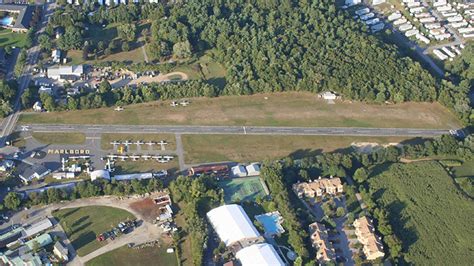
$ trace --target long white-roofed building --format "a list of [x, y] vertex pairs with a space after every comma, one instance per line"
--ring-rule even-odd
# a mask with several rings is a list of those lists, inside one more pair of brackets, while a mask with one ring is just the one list
[[255, 265], [262, 266], [284, 266], [284, 263], [276, 251], [273, 246], [267, 243], [260, 244], [255, 244], [248, 247], [244, 248], [237, 252], [235, 257], [239, 260], [242, 266], [257, 266]]
[[241, 206], [234, 204], [229, 205], [224, 205], [213, 209], [206, 214], [211, 224], [221, 240], [227, 247], [237, 243], [248, 243], [257, 242], [261, 237], [261, 236]]

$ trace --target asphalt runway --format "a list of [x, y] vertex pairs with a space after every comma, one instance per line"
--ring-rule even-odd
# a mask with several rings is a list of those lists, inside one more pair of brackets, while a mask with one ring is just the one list
[[341, 127], [280, 127], [236, 126], [179, 126], [175, 125], [171, 126], [161, 125], [83, 125], [61, 124], [32, 124], [28, 125], [18, 125], [16, 131], [51, 132], [72, 132], [95, 133], [130, 133], [134, 134], [147, 133], [163, 133], [186, 134], [237, 134], [242, 135], [246, 134], [253, 135], [306, 135], [341, 136], [391, 136], [414, 137], [432, 137], [450, 133], [448, 129], [424, 129], [402, 128], [363, 128]]

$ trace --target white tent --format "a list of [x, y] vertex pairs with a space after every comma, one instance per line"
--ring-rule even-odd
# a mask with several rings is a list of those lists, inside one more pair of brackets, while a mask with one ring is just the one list
[[241, 206], [234, 204], [230, 205], [224, 205], [213, 209], [207, 213], [207, 217], [221, 240], [228, 246], [235, 242], [246, 239], [258, 238], [260, 235]]
[[275, 250], [272, 245], [265, 243], [261, 244], [255, 244], [245, 248], [241, 250], [236, 253], [236, 257], [240, 262], [242, 266], [267, 266], [265, 265], [272, 266], [283, 266], [285, 265]]

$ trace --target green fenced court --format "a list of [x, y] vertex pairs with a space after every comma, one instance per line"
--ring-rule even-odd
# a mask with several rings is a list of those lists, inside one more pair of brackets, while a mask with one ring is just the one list
[[226, 203], [230, 203], [242, 201], [254, 201], [257, 196], [265, 197], [266, 193], [262, 183], [259, 177], [253, 177], [235, 178], [223, 180], [219, 182], [219, 186], [224, 190], [224, 199]]

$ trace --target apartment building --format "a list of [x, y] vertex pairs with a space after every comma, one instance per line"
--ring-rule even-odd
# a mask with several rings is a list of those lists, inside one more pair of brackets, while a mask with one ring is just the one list
[[365, 216], [355, 220], [353, 224], [355, 228], [355, 233], [359, 242], [363, 243], [363, 251], [368, 261], [369, 260], [374, 260], [378, 258], [384, 257], [383, 246], [379, 237], [375, 233], [375, 229], [373, 225], [371, 220], [370, 220]]
[[318, 261], [323, 262], [335, 261], [336, 257], [335, 250], [332, 245], [329, 241], [326, 227], [322, 224], [316, 222], [309, 225], [310, 237], [312, 245], [317, 251], [316, 257]]
[[319, 179], [309, 182], [305, 182], [294, 184], [293, 187], [294, 192], [300, 197], [305, 197], [309, 198], [320, 197], [326, 194], [335, 195], [343, 192], [343, 186], [341, 181], [339, 177], [323, 178], [319, 177]]

